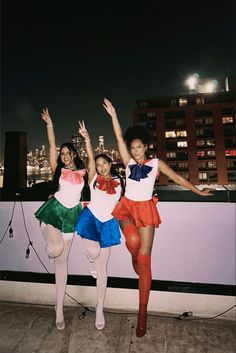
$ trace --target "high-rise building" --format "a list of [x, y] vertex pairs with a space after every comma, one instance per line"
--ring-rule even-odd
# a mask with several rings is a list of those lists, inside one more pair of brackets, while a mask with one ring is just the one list
[[81, 155], [84, 149], [83, 148], [84, 141], [83, 137], [79, 134], [74, 134], [76, 135], [72, 135], [72, 142], [76, 149], [79, 155]]
[[[149, 130], [153, 140], [149, 147], [150, 147], [151, 156], [155, 156], [167, 162], [170, 167], [194, 184], [217, 184], [224, 185], [236, 183], [236, 120], [235, 116], [236, 108], [236, 100], [234, 92], [226, 90], [221, 92], [201, 93], [193, 91], [184, 94], [152, 99], [140, 99], [136, 101], [136, 107], [133, 114], [133, 123], [136, 125], [145, 125]], [[165, 175], [160, 175], [159, 180], [159, 184], [166, 184], [170, 182]]]

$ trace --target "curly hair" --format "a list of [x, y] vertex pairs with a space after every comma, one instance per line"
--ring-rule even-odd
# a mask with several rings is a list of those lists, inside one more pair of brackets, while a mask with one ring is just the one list
[[136, 125], [134, 126], [128, 127], [125, 133], [124, 134], [124, 140], [128, 148], [130, 148], [131, 142], [135, 139], [139, 139], [143, 144], [148, 145], [149, 145], [151, 138], [150, 134], [148, 130], [145, 126]]

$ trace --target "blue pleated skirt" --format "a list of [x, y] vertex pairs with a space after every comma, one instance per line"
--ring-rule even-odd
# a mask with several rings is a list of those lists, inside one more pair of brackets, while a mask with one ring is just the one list
[[113, 218], [105, 222], [102, 222], [95, 217], [88, 207], [85, 207], [82, 211], [75, 225], [75, 232], [83, 238], [99, 242], [101, 248], [104, 248], [120, 244], [121, 243], [120, 238], [120, 231], [119, 226], [117, 220]]

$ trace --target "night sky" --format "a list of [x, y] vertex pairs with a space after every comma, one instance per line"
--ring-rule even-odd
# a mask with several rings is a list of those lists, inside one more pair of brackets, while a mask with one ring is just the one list
[[77, 121], [84, 119], [91, 136], [93, 145], [97, 146], [98, 136], [102, 134], [105, 138], [105, 146], [109, 148], [116, 146], [110, 120], [102, 105], [104, 96], [110, 99], [116, 107], [123, 130], [132, 124], [132, 115], [136, 99], [157, 97], [180, 93], [187, 90], [184, 82], [189, 74], [198, 73], [200, 77], [216, 79], [223, 90], [225, 77], [229, 77], [230, 86], [235, 84], [236, 61], [235, 54], [235, 1], [222, 1], [218, 6], [215, 1], [188, 2], [134, 1], [115, 1], [105, 2], [101, 1], [87, 2], [84, 6], [82, 1], [25, 1], [1, 0], [2, 27], [1, 70], [1, 159], [4, 151], [4, 137], [6, 131], [27, 131], [28, 139], [28, 149], [39, 147], [43, 144], [47, 144], [46, 131], [41, 115], [42, 108], [47, 106], [53, 119], [58, 144], [71, 140], [71, 135], [77, 131], [78, 126]]

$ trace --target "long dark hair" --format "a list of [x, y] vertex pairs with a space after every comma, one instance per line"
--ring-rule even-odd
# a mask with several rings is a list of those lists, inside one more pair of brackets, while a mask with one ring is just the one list
[[[121, 187], [122, 189], [122, 195], [124, 192], [124, 183], [123, 179], [119, 173], [118, 173], [114, 167], [112, 159], [106, 154], [103, 153], [96, 155], [95, 159], [95, 163], [98, 158], [102, 158], [106, 160], [111, 166], [110, 172], [112, 176], [119, 178]], [[96, 183], [96, 179], [93, 185], [94, 190], [95, 189]]]
[[[66, 142], [61, 145], [59, 153], [57, 160], [57, 166], [54, 175], [52, 183], [52, 188], [54, 191], [55, 193], [59, 188], [59, 180], [61, 173], [61, 169], [66, 166], [64, 164], [61, 160], [61, 150], [65, 147], [67, 147], [70, 152], [70, 154], [71, 156], [73, 152], [75, 156], [74, 161], [77, 170], [85, 169], [85, 165], [83, 161], [80, 158], [76, 149], [73, 144], [74, 143], [68, 142]], [[87, 183], [88, 185], [88, 179], [87, 172], [86, 175], [84, 177], [85, 183], [85, 187]]]

